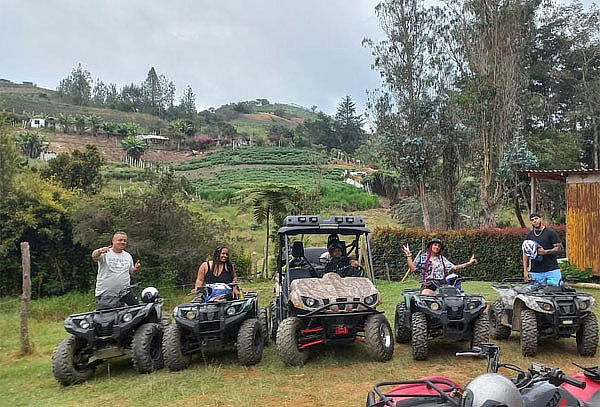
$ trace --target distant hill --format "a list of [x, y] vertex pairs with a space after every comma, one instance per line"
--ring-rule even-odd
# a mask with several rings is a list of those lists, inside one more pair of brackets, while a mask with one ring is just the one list
[[[119, 123], [126, 122], [136, 122], [145, 130], [167, 127], [167, 122], [160, 118], [148, 114], [128, 112], [118, 110], [69, 104], [60, 100], [56, 91], [36, 86], [31, 83], [17, 84], [0, 79], [0, 108], [18, 114], [44, 114], [56, 116], [60, 113], [75, 115], [98, 115], [105, 120]], [[235, 110], [236, 102], [218, 108], [215, 112], [220, 119], [232, 125], [240, 133], [266, 138], [273, 124], [291, 129], [308, 120], [313, 120], [317, 119], [317, 114], [309, 109], [296, 105], [276, 103], [261, 105], [246, 105], [247, 110], [241, 112]], [[249, 102], [241, 102], [245, 104]]]
[[73, 115], [90, 115], [94, 114], [101, 117], [106, 121], [110, 121], [119, 123], [130, 122], [138, 123], [143, 129], [161, 128], [165, 128], [167, 125], [166, 121], [154, 116], [148, 114], [129, 112], [125, 112], [117, 110], [86, 106], [81, 106], [65, 103], [59, 100], [57, 92], [52, 90], [39, 87], [29, 84], [17, 84], [7, 83], [0, 81], [0, 109], [4, 109], [11, 112], [21, 114], [26, 111], [29, 114], [44, 114], [56, 116], [61, 113]]

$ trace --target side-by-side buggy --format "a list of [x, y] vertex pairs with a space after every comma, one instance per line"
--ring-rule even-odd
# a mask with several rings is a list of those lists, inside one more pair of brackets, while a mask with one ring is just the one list
[[[363, 342], [367, 351], [375, 360], [384, 361], [391, 359], [394, 347], [392, 330], [388, 321], [381, 311], [375, 309], [382, 300], [375, 284], [369, 239], [370, 230], [366, 227], [362, 218], [354, 216], [333, 216], [328, 219], [317, 216], [288, 216], [278, 232], [280, 248], [277, 261], [277, 272], [275, 288], [276, 297], [270, 306], [271, 337], [276, 340], [279, 355], [288, 365], [303, 365], [308, 358], [310, 350], [315, 346], [323, 344], [332, 345], [343, 343]], [[333, 243], [342, 249], [342, 258], [330, 260], [327, 246]], [[330, 267], [333, 262], [337, 262], [335, 267]]]

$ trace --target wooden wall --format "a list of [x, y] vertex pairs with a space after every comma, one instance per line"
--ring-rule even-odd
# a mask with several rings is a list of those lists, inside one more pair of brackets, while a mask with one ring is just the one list
[[567, 249], [567, 256], [570, 262], [582, 268], [591, 267], [595, 275], [600, 275], [600, 182], [588, 183], [574, 183], [567, 181], [566, 191], [567, 209], [567, 238], [568, 242]]

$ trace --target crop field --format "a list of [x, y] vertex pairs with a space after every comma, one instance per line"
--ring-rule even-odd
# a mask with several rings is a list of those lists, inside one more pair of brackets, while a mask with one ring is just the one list
[[186, 162], [174, 166], [175, 171], [186, 171], [223, 164], [231, 165], [254, 164], [293, 165], [324, 164], [327, 162], [327, 157], [323, 154], [307, 149], [302, 149], [279, 147], [247, 147], [234, 150], [221, 150], [206, 155], [199, 159], [190, 160]]
[[[96, 406], [100, 405], [155, 406], [296, 406], [307, 407], [335, 404], [347, 406], [363, 406], [367, 393], [376, 382], [416, 378], [431, 374], [443, 374], [464, 384], [477, 375], [485, 372], [485, 361], [473, 359], [457, 359], [453, 353], [466, 349], [467, 343], [436, 340], [430, 344], [430, 357], [424, 362], [413, 362], [409, 345], [396, 344], [393, 360], [385, 363], [373, 362], [364, 352], [361, 343], [337, 348], [327, 347], [316, 349], [304, 367], [287, 367], [280, 359], [272, 343], [266, 348], [263, 359], [258, 365], [251, 367], [240, 367], [233, 348], [196, 355], [189, 369], [179, 372], [171, 372], [165, 369], [148, 375], [138, 375], [132, 368], [130, 359], [124, 356], [99, 365], [94, 376], [86, 383], [66, 388], [60, 386], [52, 376], [50, 361], [53, 348], [67, 335], [61, 323], [68, 314], [92, 310], [93, 296], [92, 292], [83, 294], [74, 293], [59, 297], [32, 301], [31, 337], [35, 348], [33, 355], [19, 356], [19, 302], [12, 298], [0, 298], [0, 405], [13, 407], [30, 406]], [[576, 353], [575, 339], [542, 343], [538, 355], [533, 358], [521, 357], [518, 333], [514, 333], [507, 341], [500, 341], [503, 360], [524, 367], [535, 361], [573, 373], [577, 371], [570, 361], [586, 365], [597, 365], [597, 359], [583, 358]], [[416, 281], [401, 283], [381, 281], [377, 284], [385, 301], [381, 307], [393, 325], [393, 311], [403, 288], [417, 287]], [[186, 301], [185, 290], [159, 287], [169, 313], [175, 304]], [[245, 285], [243, 289], [258, 291], [263, 305], [267, 304], [272, 294], [272, 283], [263, 281]], [[467, 292], [484, 294], [489, 301], [497, 298], [489, 283], [467, 282], [464, 287]], [[600, 301], [600, 292], [596, 290], [581, 290], [589, 292]]]

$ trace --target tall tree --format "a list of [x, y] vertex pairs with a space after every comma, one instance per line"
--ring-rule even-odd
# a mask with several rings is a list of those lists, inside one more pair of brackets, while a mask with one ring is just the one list
[[64, 188], [83, 191], [87, 193], [96, 193], [100, 191], [103, 183], [102, 176], [100, 170], [104, 163], [102, 156], [96, 146], [90, 145], [86, 145], [85, 151], [81, 151], [77, 149], [70, 153], [60, 153], [53, 159], [48, 162], [48, 167], [42, 172], [42, 176], [46, 178], [53, 178], [60, 182]]
[[365, 133], [362, 127], [364, 123], [362, 115], [357, 115], [355, 105], [352, 101], [350, 96], [346, 96], [339, 104], [335, 118], [335, 127], [336, 137], [338, 140], [338, 148], [346, 152], [353, 153], [364, 141]]
[[507, 143], [519, 129], [521, 121], [518, 99], [524, 94], [526, 79], [525, 54], [529, 45], [534, 13], [538, 3], [536, 0], [450, 0], [452, 14], [453, 36], [460, 49], [465, 65], [463, 111], [478, 140], [478, 149], [481, 160], [480, 202], [482, 206], [483, 226], [492, 227], [496, 224], [496, 211], [503, 195], [503, 181], [498, 170]]
[[87, 105], [91, 99], [92, 80], [90, 72], [82, 68], [81, 64], [78, 64], [77, 68], [74, 68], [69, 76], [61, 81], [57, 89], [58, 92], [61, 97], [69, 99], [74, 103], [78, 105]]
[[437, 98], [435, 86], [437, 74], [432, 63], [439, 48], [439, 36], [437, 30], [437, 21], [440, 11], [437, 7], [426, 7], [423, 0], [383, 0], [374, 8], [386, 39], [379, 42], [368, 39], [363, 40], [363, 44], [371, 49], [374, 60], [372, 67], [379, 72], [383, 82], [384, 93], [375, 92], [371, 94], [375, 99], [370, 104], [379, 125], [377, 129], [385, 143], [387, 159], [392, 167], [399, 169], [409, 177], [418, 193], [422, 214], [423, 224], [426, 230], [431, 230], [430, 216], [426, 198], [427, 186], [436, 163], [433, 152], [435, 147]]
[[185, 90], [184, 94], [180, 100], [179, 108], [181, 112], [184, 116], [188, 118], [192, 118], [196, 113], [196, 105], [195, 107], [196, 96], [193, 91], [191, 87], [188, 85]]
[[42, 134], [38, 132], [28, 131], [24, 131], [19, 133], [18, 134], [16, 140], [17, 144], [20, 148], [23, 154], [28, 157], [33, 159], [38, 158], [43, 150], [47, 143], [47, 138]]
[[136, 160], [140, 160], [141, 156], [150, 148], [144, 141], [140, 140], [135, 137], [130, 135], [121, 141], [120, 146], [122, 150], [126, 153], [126, 155]]

